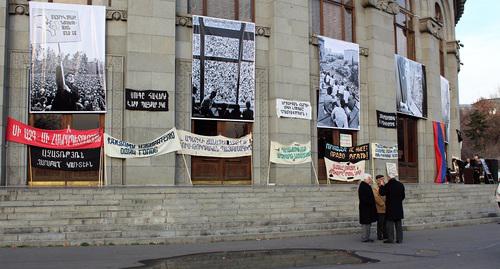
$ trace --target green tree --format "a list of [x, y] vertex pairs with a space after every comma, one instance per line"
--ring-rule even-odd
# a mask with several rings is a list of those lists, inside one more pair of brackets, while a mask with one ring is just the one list
[[469, 120], [466, 124], [467, 129], [465, 130], [465, 134], [470, 140], [478, 152], [484, 152], [484, 143], [486, 132], [488, 128], [487, 119], [487, 115], [481, 111], [477, 109], [473, 109], [469, 116]]

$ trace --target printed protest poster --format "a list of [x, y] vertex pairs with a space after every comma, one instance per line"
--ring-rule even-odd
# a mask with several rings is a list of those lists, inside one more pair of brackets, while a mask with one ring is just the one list
[[134, 90], [126, 88], [125, 95], [126, 109], [129, 110], [154, 111], [168, 111], [168, 100], [169, 96], [167, 91], [149, 90]]
[[391, 113], [383, 112], [378, 110], [376, 111], [377, 115], [377, 126], [383, 128], [396, 129], [397, 127], [397, 114], [395, 113]]
[[352, 135], [348, 134], [345, 134], [341, 133], [340, 136], [340, 146], [343, 147], [352, 147]]
[[310, 102], [296, 101], [281, 99], [277, 98], [276, 101], [276, 109], [278, 117], [294, 118], [301, 119], [312, 120], [312, 108]]
[[192, 70], [192, 118], [218, 120], [249, 121], [254, 121], [255, 101], [255, 23], [206, 17], [193, 15]]
[[441, 76], [440, 78], [441, 84], [441, 94], [442, 116], [442, 121], [445, 125], [445, 142], [449, 142], [450, 130], [450, 114], [451, 116], [450, 107], [450, 98], [449, 81], [445, 78]]
[[371, 144], [372, 152], [372, 157], [375, 159], [390, 159], [397, 160], [398, 158], [398, 146], [396, 145], [391, 146], [387, 146], [377, 143], [373, 143]]
[[369, 159], [369, 144], [352, 147], [343, 147], [327, 143], [325, 153], [325, 163], [327, 176], [329, 180], [348, 181], [362, 180], [365, 169], [365, 161]]
[[398, 176], [398, 171], [397, 164], [395, 163], [387, 162], [386, 165], [387, 174], [389, 178], [399, 177]]
[[360, 68], [359, 63], [359, 45], [322, 36], [318, 36], [320, 60], [320, 74], [317, 127], [322, 128], [330, 128], [360, 130], [360, 83], [359, 72]]
[[311, 155], [311, 141], [305, 144], [301, 144], [296, 142], [289, 144], [284, 145], [277, 142], [271, 141], [270, 148], [270, 162], [278, 164], [301, 164], [308, 163], [312, 162]]
[[30, 42], [31, 58], [29, 104], [30, 113], [106, 113], [105, 55], [105, 25], [106, 11], [104, 6], [81, 5], [46, 3], [29, 1], [30, 29]]
[[427, 116], [427, 98], [426, 85], [425, 66], [400, 55], [395, 55], [396, 95], [396, 108], [399, 113], [422, 118]]
[[103, 138], [103, 129], [79, 130], [70, 129], [56, 130], [46, 130], [33, 127], [25, 124], [9, 117], [7, 121], [6, 141], [45, 148], [56, 149], [81, 149], [98, 148], [102, 146]]
[[149, 142], [140, 144], [136, 144], [120, 140], [104, 133], [104, 144], [105, 154], [110, 157], [126, 159], [127, 158], [139, 158], [152, 157], [161, 155], [180, 150], [181, 149], [179, 137], [176, 129], [172, 128], [161, 136]]
[[48, 149], [36, 147], [30, 147], [31, 165], [36, 168], [71, 171], [95, 171], [99, 170], [101, 148], [93, 149], [67, 150]]
[[238, 138], [230, 138], [219, 135], [220, 136], [206, 136], [194, 134], [183, 130], [178, 131], [182, 149], [178, 153], [189, 155], [198, 156], [226, 158], [243, 157], [252, 155], [252, 138], [251, 134]]

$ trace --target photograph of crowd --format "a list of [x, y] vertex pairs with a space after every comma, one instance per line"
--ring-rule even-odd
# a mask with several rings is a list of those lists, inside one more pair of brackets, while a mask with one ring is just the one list
[[30, 80], [30, 113], [106, 113], [105, 57], [104, 53], [105, 45], [105, 9], [101, 7], [90, 6], [40, 3], [30, 3], [30, 8], [34, 11], [30, 13], [30, 41], [31, 57]]
[[255, 99], [255, 25], [251, 23], [198, 16], [193, 16], [193, 44], [192, 51], [193, 55], [192, 66], [192, 118], [220, 120], [254, 121]]
[[444, 137], [445, 142], [449, 142], [450, 128], [450, 98], [449, 85], [449, 81], [445, 78], [441, 76], [440, 75], [441, 87], [441, 93], [442, 115], [442, 121], [445, 125], [445, 139]]
[[425, 71], [425, 67], [421, 64], [399, 55], [395, 55], [396, 75], [396, 86], [397, 112], [417, 117], [426, 117], [426, 90]]
[[359, 52], [359, 45], [351, 43], [333, 39], [327, 37], [319, 36], [318, 38], [320, 54], [320, 77], [318, 103], [318, 116], [317, 127], [322, 128], [330, 128], [360, 130], [360, 125], [359, 121], [360, 115]]

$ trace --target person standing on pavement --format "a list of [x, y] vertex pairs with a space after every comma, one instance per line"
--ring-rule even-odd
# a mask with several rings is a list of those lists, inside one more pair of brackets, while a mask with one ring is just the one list
[[377, 175], [376, 178], [376, 183], [373, 187], [373, 192], [376, 204], [378, 218], [377, 221], [377, 239], [380, 240], [387, 239], [386, 227], [385, 218], [386, 205], [385, 204], [385, 197], [380, 196], [379, 190], [380, 186], [385, 182], [385, 177], [382, 175]]
[[370, 237], [371, 223], [377, 221], [377, 211], [376, 207], [375, 200], [371, 186], [372, 182], [372, 178], [370, 174], [365, 174], [364, 179], [359, 185], [358, 191], [359, 201], [359, 213], [360, 223], [362, 226], [362, 234], [361, 238], [362, 242], [374, 242]]
[[404, 215], [402, 202], [405, 198], [405, 190], [404, 185], [395, 178], [391, 178], [386, 185], [383, 181], [379, 189], [380, 196], [386, 196], [386, 230], [388, 239], [383, 242], [386, 243], [394, 243], [394, 227], [396, 230], [396, 243], [402, 243], [403, 239], [402, 222]]

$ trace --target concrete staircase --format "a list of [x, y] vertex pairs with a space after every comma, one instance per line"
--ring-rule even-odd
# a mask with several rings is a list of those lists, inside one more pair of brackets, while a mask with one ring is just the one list
[[[157, 244], [276, 238], [355, 232], [359, 231], [357, 185], [332, 185], [328, 186], [222, 187], [118, 187], [92, 188], [0, 188], [0, 247], [25, 246], [64, 246], [130, 244]], [[497, 221], [500, 212], [494, 199], [495, 185], [406, 185], [405, 215], [404, 226], [408, 229], [434, 228]]]

